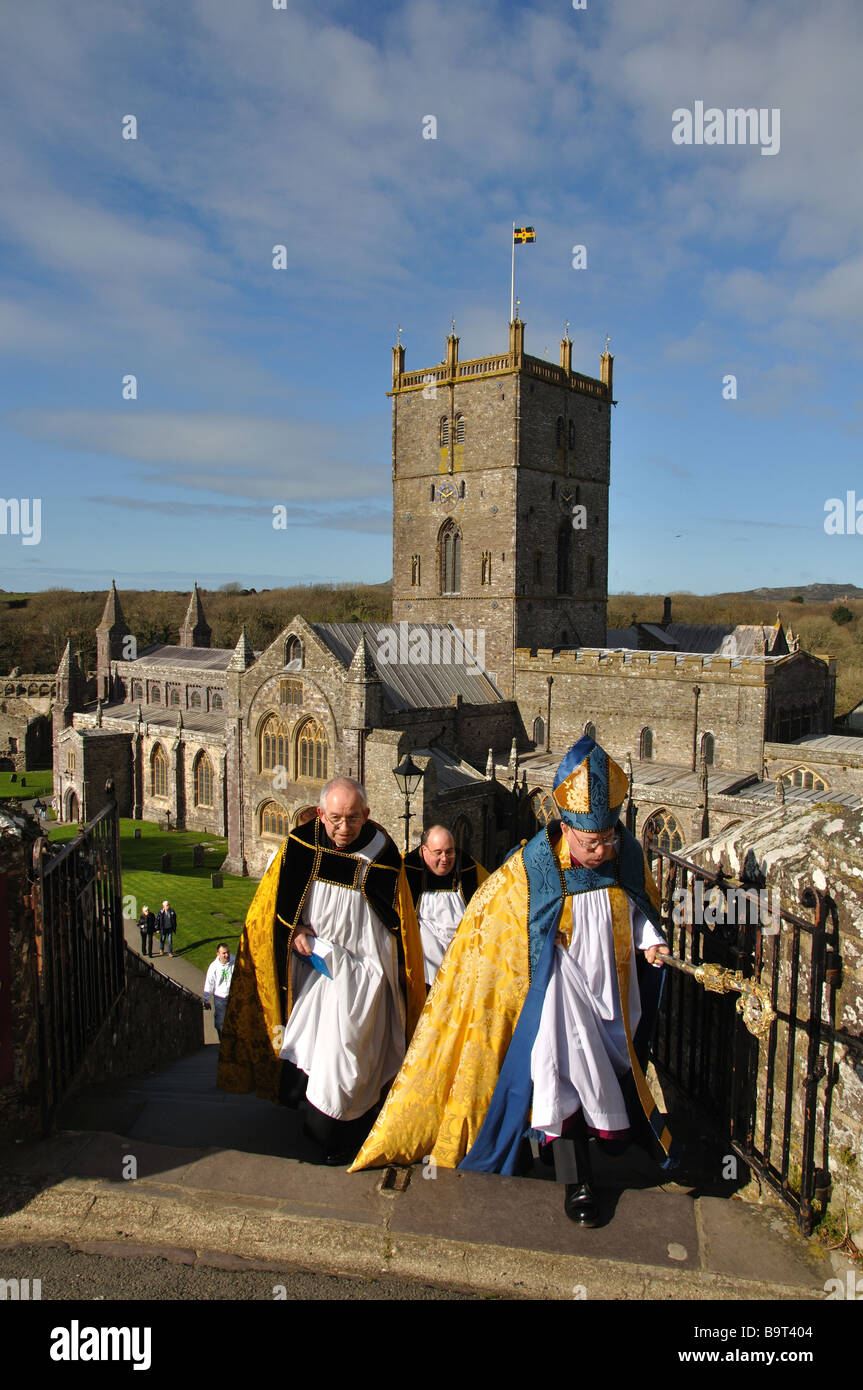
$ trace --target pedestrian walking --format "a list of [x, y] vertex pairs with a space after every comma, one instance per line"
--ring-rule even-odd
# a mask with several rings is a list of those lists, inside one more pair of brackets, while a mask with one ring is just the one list
[[177, 920], [176, 913], [167, 900], [164, 900], [160, 911], [156, 918], [156, 925], [160, 938], [160, 955], [167, 955], [173, 958], [173, 936], [177, 929]]

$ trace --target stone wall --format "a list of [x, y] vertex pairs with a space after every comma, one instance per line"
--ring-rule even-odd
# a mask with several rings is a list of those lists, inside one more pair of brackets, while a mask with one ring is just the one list
[[29, 894], [33, 847], [39, 833], [35, 820], [13, 803], [6, 802], [0, 810], [0, 1139], [26, 1139], [40, 1134], [42, 1120], [41, 1109], [37, 963], [34, 920], [24, 900]]
[[[721, 864], [727, 875], [739, 878], [762, 874], [769, 889], [779, 891], [781, 908], [812, 921], [813, 912], [800, 906], [801, 895], [807, 885], [830, 895], [836, 921], [828, 926], [827, 945], [839, 958], [842, 974], [824, 987], [820, 1017], [859, 1041], [855, 1048], [837, 1040], [833, 1055], [833, 1076], [827, 1064], [818, 1088], [816, 1162], [821, 1166], [822, 1136], [829, 1112], [828, 1153], [832, 1187], [831, 1208], [843, 1225], [846, 1199], [851, 1231], [863, 1230], [863, 1167], [859, 1158], [863, 1136], [863, 812], [825, 803], [811, 807], [796, 805], [777, 806], [748, 824], [689, 848], [686, 855], [714, 870]], [[797, 1047], [795, 1058], [793, 1148], [799, 1145], [803, 1080], [806, 1070], [805, 1033]], [[780, 944], [780, 999], [787, 999], [791, 933], [786, 926]], [[804, 995], [809, 985], [808, 947], [801, 951], [800, 991]], [[819, 1055], [826, 1064], [830, 1061], [823, 1037]], [[757, 1115], [757, 1130], [761, 1130], [763, 1116]]]
[[126, 989], [92, 1045], [67, 1094], [73, 1095], [93, 1083], [149, 1073], [201, 1048], [204, 1042], [203, 999], [159, 972], [136, 952], [125, 946]]

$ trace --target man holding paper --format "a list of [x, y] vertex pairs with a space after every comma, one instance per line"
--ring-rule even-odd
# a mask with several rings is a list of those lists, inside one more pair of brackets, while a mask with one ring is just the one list
[[305, 1128], [329, 1163], [345, 1163], [355, 1154], [370, 1127], [382, 1095], [397, 1072], [424, 1001], [423, 961], [416, 919], [397, 848], [382, 828], [370, 820], [365, 790], [350, 778], [335, 778], [323, 787], [316, 819], [293, 830], [263, 878], [249, 912], [240, 945], [223, 1035], [218, 1085], [227, 1091], [254, 1091], [293, 1107], [306, 1103]]

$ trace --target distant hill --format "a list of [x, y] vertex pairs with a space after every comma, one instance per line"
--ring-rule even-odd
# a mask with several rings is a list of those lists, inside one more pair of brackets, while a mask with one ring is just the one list
[[781, 602], [788, 602], [801, 597], [805, 603], [819, 603], [832, 602], [838, 599], [863, 599], [863, 589], [853, 584], [817, 583], [802, 587], [772, 588], [760, 588], [747, 591], [740, 591], [739, 597]]

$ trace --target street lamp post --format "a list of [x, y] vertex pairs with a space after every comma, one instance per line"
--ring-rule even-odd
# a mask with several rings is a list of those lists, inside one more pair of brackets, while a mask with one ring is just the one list
[[424, 775], [424, 770], [414, 763], [408, 752], [402, 759], [398, 766], [392, 771], [400, 791], [404, 795], [405, 807], [403, 818], [405, 823], [404, 838], [404, 852], [407, 853], [409, 848], [409, 826], [411, 817], [410, 806], [410, 798], [415, 793], [421, 782]]

